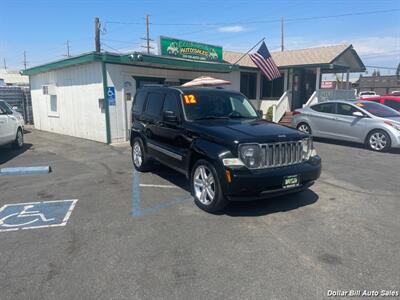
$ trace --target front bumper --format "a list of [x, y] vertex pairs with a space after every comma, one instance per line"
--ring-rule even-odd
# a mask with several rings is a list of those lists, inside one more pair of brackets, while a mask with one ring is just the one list
[[[236, 169], [230, 169], [232, 181], [228, 183], [225, 178], [225, 184], [223, 184], [224, 193], [228, 200], [252, 200], [263, 199], [301, 191], [311, 186], [319, 177], [321, 173], [321, 159], [319, 156], [315, 156], [308, 161], [303, 163], [291, 166], [267, 169], [255, 170], [250, 170], [246, 168]], [[300, 179], [300, 183], [298, 186], [289, 188], [282, 188], [284, 177], [291, 175], [299, 175]]]

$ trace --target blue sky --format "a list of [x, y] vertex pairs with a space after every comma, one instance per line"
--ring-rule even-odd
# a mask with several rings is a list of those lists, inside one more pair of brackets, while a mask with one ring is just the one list
[[[342, 43], [352, 43], [366, 65], [394, 67], [400, 62], [400, 0], [353, 0], [265, 1], [253, 0], [245, 1], [233, 0], [227, 1], [209, 0], [205, 1], [155, 0], [140, 1], [116, 0], [0, 0], [0, 51], [1, 67], [5, 57], [8, 68], [21, 69], [24, 49], [27, 53], [28, 67], [62, 58], [66, 51], [66, 40], [70, 41], [72, 55], [94, 50], [94, 17], [99, 16], [102, 24], [102, 41], [104, 50], [125, 52], [141, 49], [142, 39], [145, 34], [145, 14], [151, 14], [150, 34], [155, 41], [159, 35], [164, 35], [220, 45], [229, 50], [246, 51], [264, 36], [270, 50], [277, 50], [280, 45], [280, 16], [285, 17], [285, 48], [292, 49]], [[382, 69], [381, 74], [395, 73], [394, 71]], [[326, 17], [342, 14], [355, 14], [351, 16]]]

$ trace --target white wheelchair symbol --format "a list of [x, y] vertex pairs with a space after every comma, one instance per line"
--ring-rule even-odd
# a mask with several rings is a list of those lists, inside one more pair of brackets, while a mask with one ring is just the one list
[[113, 97], [114, 95], [114, 91], [112, 89], [108, 89], [107, 93], [108, 95], [108, 97]]
[[[25, 205], [23, 210], [21, 212], [17, 212], [6, 216], [1, 219], [0, 220], [0, 226], [12, 228], [13, 227], [17, 227], [29, 225], [41, 220], [43, 222], [50, 222], [55, 220], [55, 218], [47, 218], [39, 211], [27, 211], [30, 209], [34, 207], [34, 205]], [[6, 223], [7, 219], [13, 218], [13, 217], [21, 219], [22, 223], [8, 224]], [[24, 222], [28, 217], [29, 221]], [[33, 218], [35, 219], [30, 219]]]

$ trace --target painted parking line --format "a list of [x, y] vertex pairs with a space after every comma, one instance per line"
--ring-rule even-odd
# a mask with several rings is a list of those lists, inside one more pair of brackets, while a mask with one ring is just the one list
[[13, 231], [31, 229], [46, 228], [64, 226], [66, 225], [76, 204], [79, 199], [71, 199], [67, 200], [59, 200], [35, 202], [11, 204], [7, 204], [0, 208], [0, 231]]
[[142, 187], [146, 187], [159, 188], [163, 188], [178, 189], [178, 187], [177, 186], [169, 185], [164, 185], [148, 184], [141, 184], [138, 186]]
[[140, 187], [156, 187], [173, 188], [177, 188], [177, 187], [166, 185], [160, 185], [140, 184], [140, 174], [134, 168], [132, 178], [132, 210], [131, 214], [135, 217], [138, 217], [155, 213], [162, 209], [191, 200], [192, 200], [192, 197], [182, 197], [171, 199], [169, 201], [159, 204], [155, 206], [144, 208], [141, 207], [141, 198]]
[[51, 172], [52, 170], [50, 166], [33, 166], [29, 167], [13, 167], [1, 168], [0, 171], [0, 176], [11, 175], [16, 175], [35, 174], [46, 174]]

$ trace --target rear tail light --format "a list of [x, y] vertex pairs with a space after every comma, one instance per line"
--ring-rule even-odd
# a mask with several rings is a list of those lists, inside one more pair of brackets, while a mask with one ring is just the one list
[[294, 112], [293, 110], [293, 116], [301, 114], [301, 112], [295, 110]]

